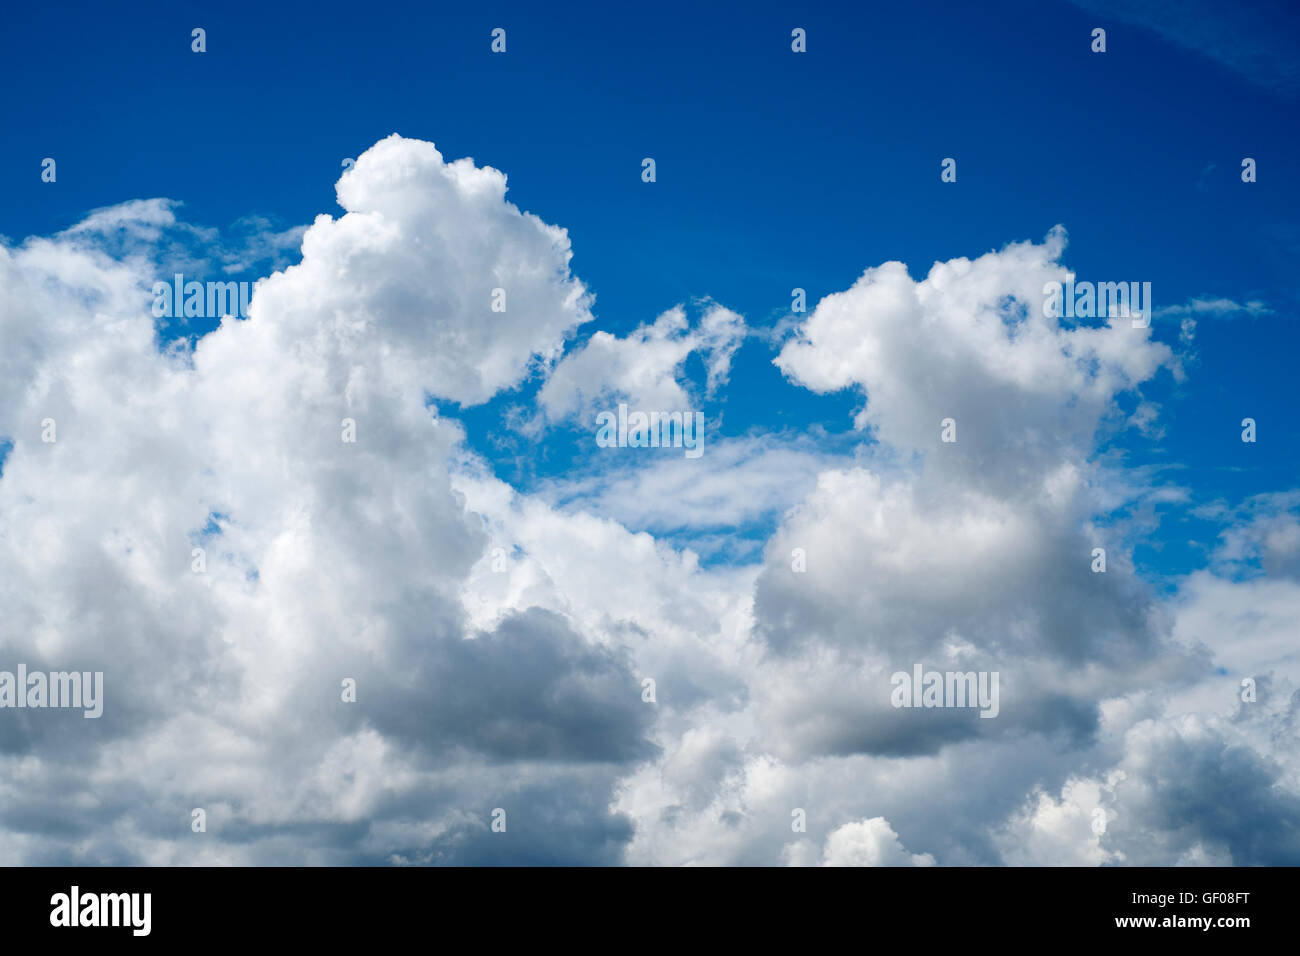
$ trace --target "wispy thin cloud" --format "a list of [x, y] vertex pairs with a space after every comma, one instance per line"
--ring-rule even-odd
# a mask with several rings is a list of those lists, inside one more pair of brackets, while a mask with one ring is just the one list
[[1254, 85], [1291, 97], [1300, 96], [1300, 8], [1288, 0], [1262, 0], [1249, 4], [1216, 3], [1211, 0], [1070, 0], [1077, 6], [1092, 13], [1155, 32], [1168, 42], [1218, 62]]

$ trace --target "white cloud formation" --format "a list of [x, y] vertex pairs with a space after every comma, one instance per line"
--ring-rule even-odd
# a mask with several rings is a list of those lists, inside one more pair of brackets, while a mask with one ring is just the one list
[[[1116, 476], [1094, 457], [1106, 429], [1120, 425], [1117, 400], [1176, 362], [1171, 351], [1125, 321], [1064, 328], [1038, 310], [1043, 283], [1062, 278], [1063, 235], [1055, 230], [1044, 245], [1016, 244], [976, 260], [937, 264], [926, 280], [915, 283], [897, 263], [872, 270], [850, 291], [824, 299], [776, 360], [789, 376], [817, 391], [861, 387], [867, 402], [857, 418], [882, 441], [853, 468], [831, 463], [771, 539], [753, 597], [754, 646], [735, 656], [749, 692], [744, 711], [723, 718], [738, 734], [739, 754], [708, 801], [643, 768], [633, 776], [620, 805], [638, 819], [658, 816], [664, 824], [636, 837], [629, 858], [665, 862], [813, 862], [816, 847], [865, 818], [892, 820], [906, 845], [945, 863], [1094, 864], [1139, 859], [1147, 864], [1290, 859], [1295, 850], [1264, 851], [1190, 803], [1174, 814], [1156, 812], [1170, 794], [1151, 796], [1141, 788], [1153, 774], [1165, 788], [1215, 786], [1232, 773], [1221, 757], [1251, 768], [1241, 798], [1286, 779], [1270, 769], [1277, 747], [1262, 733], [1224, 748], [1221, 728], [1191, 738], [1144, 729], [1215, 713], [1231, 698], [1232, 684], [1214, 676], [1216, 650], [1186, 632], [1192, 609], [1164, 606], [1136, 576], [1123, 529], [1094, 520], [1132, 501], [1184, 499], [1182, 490], [1150, 488], [1132, 475]], [[1000, 672], [1003, 710], [989, 722], [968, 709], [898, 710], [889, 706], [890, 674], [917, 663], [931, 669]], [[809, 837], [791, 839], [788, 816], [794, 807], [809, 807]], [[955, 447], [940, 441], [940, 419], [952, 408], [960, 426]], [[1256, 663], [1285, 659], [1286, 651], [1264, 639]], [[1163, 836], [1129, 848], [1142, 825]], [[1106, 549], [1106, 571], [1092, 568], [1098, 545]], [[1195, 747], [1191, 763], [1162, 754]], [[1291, 594], [1278, 596], [1277, 607], [1300, 607]], [[1230, 643], [1242, 630], [1225, 624], [1221, 638]], [[1092, 831], [1100, 808], [1111, 829]], [[677, 745], [659, 735], [669, 761]], [[1279, 819], [1290, 797], [1274, 798]]]
[[1219, 571], [1229, 574], [1263, 573], [1274, 578], [1300, 580], [1300, 492], [1255, 495], [1235, 511], [1236, 522], [1223, 533], [1221, 540], [1211, 557], [1213, 566]]
[[823, 854], [822, 865], [839, 867], [920, 866], [934, 866], [934, 858], [928, 854], [908, 854], [885, 818], [876, 817], [868, 820], [846, 824], [833, 831], [827, 839]]
[[[1039, 483], [1046, 471], [1089, 456], [1096, 430], [1117, 395], [1141, 384], [1174, 359], [1168, 347], [1151, 340], [1149, 328], [1134, 329], [1130, 319], [1113, 318], [1098, 325], [1072, 324], [1043, 315], [1044, 285], [1067, 280], [1068, 270], [1058, 262], [1065, 245], [1065, 231], [1057, 226], [1042, 244], [1016, 243], [972, 261], [962, 258], [935, 264], [923, 281], [913, 281], [902, 263], [892, 262], [867, 270], [850, 290], [825, 297], [779, 353], [776, 364], [794, 381], [819, 393], [857, 387], [868, 399], [854, 421], [888, 446], [905, 452], [940, 452], [970, 482]], [[948, 418], [955, 422], [957, 441], [944, 448], [941, 423]]]
[[1154, 313], [1156, 318], [1173, 317], [1177, 318], [1190, 317], [1221, 317], [1241, 314], [1255, 316], [1271, 314], [1273, 310], [1260, 300], [1250, 300], [1243, 304], [1230, 299], [1220, 297], [1212, 299], [1206, 298], [1194, 298], [1183, 304], [1157, 308]]
[[[662, 313], [653, 323], [643, 324], [623, 339], [602, 331], [594, 334], [583, 346], [569, 353], [556, 367], [537, 398], [541, 407], [552, 422], [575, 417], [585, 422], [591, 419], [593, 410], [604, 410], [612, 400], [625, 400], [635, 409], [670, 411], [695, 410], [700, 399], [713, 396], [718, 387], [727, 383], [732, 357], [743, 341], [747, 330], [742, 316], [714, 303], [706, 303], [696, 324], [692, 326], [682, 305]], [[683, 365], [692, 353], [699, 354], [706, 367], [705, 395], [692, 396], [680, 381]]]
[[[1105, 518], [1129, 501], [1174, 494], [1097, 462], [1099, 436], [1135, 417], [1116, 410], [1177, 357], [1129, 322], [1066, 326], [1041, 315], [1042, 284], [1063, 277], [1064, 235], [936, 265], [920, 282], [889, 262], [815, 308], [776, 359], [790, 381], [818, 392], [860, 389], [858, 423], [876, 438], [845, 456], [812, 439], [757, 433], [713, 445], [705, 466], [675, 459], [555, 478], [530, 495], [508, 485], [465, 446], [465, 425], [433, 410], [429, 398], [478, 405], [551, 367], [537, 403], [557, 423], [617, 394], [656, 407], [697, 400], [682, 371], [693, 353], [705, 363], [704, 397], [717, 397], [746, 329], [738, 315], [710, 304], [693, 326], [678, 308], [622, 340], [599, 333], [561, 360], [563, 342], [592, 317], [564, 233], [507, 203], [501, 173], [444, 159], [431, 144], [391, 136], [365, 153], [338, 184], [343, 217], [320, 216], [302, 235], [302, 259], [260, 285], [246, 319], [161, 349], [149, 308], [151, 284], [173, 264], [176, 231], [204, 239], [160, 199], [100, 211], [67, 233], [0, 250], [0, 578], [0, 664], [105, 671], [107, 700], [101, 721], [49, 710], [0, 713], [0, 863], [568, 863], [905, 865], [1015, 863], [1295, 862], [1296, 720], [1294, 518], [1282, 499], [1238, 511], [1214, 561], [1166, 604], [1136, 577], [1129, 539]], [[890, 672], [912, 666], [1001, 672], [999, 718], [959, 709], [899, 710], [889, 706]], [[755, 563], [709, 565], [666, 532], [716, 534], [779, 515]], [[209, 833], [190, 833], [191, 808], [207, 809]], [[507, 834], [487, 829], [493, 807], [508, 810]], [[940, 442], [940, 419], [957, 418], [957, 443]], [[1240, 701], [1241, 677], [1257, 680], [1258, 701]], [[357, 680], [357, 704], [340, 701], [342, 678]], [[1090, 570], [1095, 546], [1107, 548], [1106, 573]], [[493, 288], [506, 289], [507, 311], [491, 311]], [[793, 809], [807, 811], [807, 833], [791, 830]]]
[[[76, 846], [30, 845], [23, 859], [174, 862], [205, 854], [228, 862], [467, 859], [614, 860], [628, 823], [605, 812], [617, 767], [653, 752], [625, 652], [585, 642], [564, 619], [534, 607], [471, 639], [458, 589], [487, 541], [451, 487], [448, 463], [464, 432], [426, 407], [427, 396], [479, 403], [557, 354], [564, 335], [587, 318], [582, 286], [569, 275], [565, 234], [504, 202], [504, 176], [464, 161], [445, 163], [431, 144], [391, 137], [365, 153], [338, 185], [344, 217], [320, 217], [304, 235], [302, 261], [260, 285], [245, 321], [228, 320], [193, 347], [158, 348], [147, 293], [161, 265], [136, 254], [116, 262], [84, 238], [110, 224], [145, 238], [172, 215], [166, 203], [132, 204], [63, 237], [0, 250], [0, 433], [13, 441], [0, 482], [0, 601], [5, 607], [5, 661], [105, 671], [107, 701], [100, 721], [5, 720], [0, 747], [9, 770], [28, 761], [27, 779], [0, 822], [9, 831], [36, 813], [79, 835]], [[520, 840], [491, 844], [487, 810], [509, 803]], [[190, 808], [208, 807], [212, 848], [188, 832]], [[494, 285], [512, 293], [506, 314], [488, 310]], [[555, 829], [548, 821], [583, 806], [581, 826]], [[357, 680], [358, 704], [341, 702], [342, 679]], [[312, 839], [294, 840], [284, 826], [316, 828]], [[192, 571], [195, 547], [207, 551], [203, 573]], [[355, 422], [356, 443], [344, 442], [344, 420]], [[41, 441], [48, 420], [56, 441]]]

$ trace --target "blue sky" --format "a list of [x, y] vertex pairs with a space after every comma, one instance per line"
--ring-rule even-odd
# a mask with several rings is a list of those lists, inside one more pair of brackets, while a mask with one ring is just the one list
[[[1200, 298], [1263, 302], [1272, 313], [1202, 320], [1191, 378], [1177, 386], [1166, 376], [1147, 390], [1163, 407], [1164, 436], [1156, 443], [1130, 432], [1119, 440], [1132, 462], [1177, 468], [1171, 479], [1210, 499], [1276, 490], [1293, 475], [1299, 431], [1289, 371], [1297, 345], [1295, 267], [1300, 250], [1295, 91], [1236, 73], [1228, 56], [1181, 46], [1168, 35], [1064, 2], [968, 5], [917, 3], [874, 8], [759, 3], [738, 11], [668, 3], [646, 9], [548, 8], [500, 3], [475, 11], [418, 5], [371, 6], [362, 25], [354, 5], [318, 5], [310, 13], [264, 4], [155, 4], [128, 22], [102, 6], [70, 14], [52, 5], [12, 8], [0, 50], [19, 82], [3, 108], [8, 147], [0, 157], [8, 198], [1, 230], [12, 238], [66, 229], [91, 209], [134, 198], [164, 196], [181, 201], [187, 221], [224, 230], [248, 215], [287, 227], [339, 212], [331, 193], [342, 162], [391, 132], [433, 141], [448, 158], [465, 156], [507, 172], [512, 202], [570, 230], [574, 270], [595, 294], [599, 326], [620, 335], [677, 303], [711, 296], [762, 329], [788, 315], [792, 288], [806, 288], [811, 303], [850, 285], [865, 267], [898, 258], [920, 279], [933, 261], [974, 255], [1066, 225], [1071, 241], [1065, 260], [1081, 278], [1150, 280], [1158, 307]], [[785, 384], [765, 344], [750, 342], [736, 358], [722, 432], [737, 435], [756, 427], [849, 429], [858, 395], [817, 396]], [[1252, 44], [1270, 42], [1247, 15], [1222, 10], [1222, 43], [1249, 59]], [[1160, 553], [1142, 552], [1154, 572], [1175, 572], [1197, 565], [1180, 528]], [[1265, 6], [1267, 31], [1295, 38], [1296, 16]], [[1238, 422], [1249, 414], [1267, 437], [1243, 453]], [[58, 161], [58, 189], [48, 189], [34, 172], [45, 155]], [[516, 395], [469, 414], [486, 431]], [[808, 54], [791, 54], [789, 33], [796, 24], [808, 30]], [[1090, 30], [1099, 24], [1109, 31], [1106, 54], [1090, 52]], [[507, 28], [507, 56], [489, 53], [490, 30]], [[958, 183], [940, 183], [939, 161], [958, 159]], [[189, 51], [191, 27], [207, 29], [208, 53]], [[640, 160], [656, 158], [658, 182], [640, 182]], [[1256, 184], [1239, 180], [1245, 155], [1259, 163]], [[76, 52], [52, 70], [49, 50], [55, 47]], [[122, 69], [123, 51], [150, 69]], [[1175, 340], [1178, 323], [1166, 322], [1157, 335]], [[470, 441], [495, 454], [474, 428]], [[528, 478], [504, 459], [502, 473]]]
[[[1300, 600], [1300, 416], [1296, 412], [1300, 238], [1300, 8], [1281, 0], [1216, 5], [1206, 0], [1010, 0], [992, 3], [643, 5], [248, 4], [12, 5], [0, 15], [0, 57], [11, 79], [0, 110], [0, 600], [0, 647], [38, 663], [57, 650], [109, 671], [110, 704], [91, 732], [52, 723], [0, 723], [0, 762], [36, 753], [43, 773], [14, 810], [0, 807], [0, 862], [190, 862], [195, 844], [144, 822], [211, 808], [217, 862], [1076, 863], [1296, 862], [1292, 692], [1300, 678], [1293, 631]], [[1048, 274], [1055, 226], [1069, 233], [1060, 261], [1084, 281], [1150, 282], [1157, 311], [1150, 341], [1091, 326], [980, 325], [1007, 295]], [[689, 396], [709, 420], [704, 459], [593, 449], [592, 410], [564, 391], [566, 381], [635, 397]], [[1004, 674], [1002, 719], [896, 712], [883, 702], [889, 671], [945, 656]], [[275, 270], [252, 321], [151, 321], [147, 291], [155, 279], [260, 279]], [[687, 358], [650, 384], [615, 381], [620, 369], [656, 366], [647, 324], [682, 305]], [[568, 232], [571, 274], [594, 296], [590, 320], [569, 298], [563, 246], [499, 201], [484, 166], [508, 176], [507, 202]], [[512, 313], [482, 339], [478, 291], [509, 279]], [[495, 806], [509, 804], [523, 844], [499, 844], [480, 823]], [[82, 769], [106, 754], [113, 773], [92, 781], [111, 808], [87, 807]], [[964, 429], [952, 450], [931, 434], [953, 404]], [[362, 706], [338, 708], [339, 672], [360, 678]], [[344, 406], [363, 423], [355, 449], [333, 434]], [[1108, 574], [1087, 572], [1086, 554], [1100, 540], [1112, 550]], [[790, 807], [810, 808], [808, 837], [790, 836]], [[1241, 677], [1260, 680], [1259, 708], [1237, 701]], [[1089, 823], [1100, 808], [1119, 816], [1104, 840]], [[646, 674], [660, 680], [655, 709], [638, 696]], [[933, 265], [979, 259], [960, 281]], [[117, 226], [73, 226], [112, 206]], [[190, 548], [207, 546], [207, 570], [190, 575]], [[37, 436], [45, 415], [59, 418], [58, 443]], [[498, 545], [512, 562], [504, 578], [488, 562]], [[507, 53], [489, 51], [494, 27], [507, 30]], [[806, 290], [807, 313], [791, 314], [792, 289]], [[57, 182], [41, 182], [42, 158], [57, 160]], [[385, 246], [380, 222], [412, 240]], [[892, 289], [914, 312], [872, 295]]]

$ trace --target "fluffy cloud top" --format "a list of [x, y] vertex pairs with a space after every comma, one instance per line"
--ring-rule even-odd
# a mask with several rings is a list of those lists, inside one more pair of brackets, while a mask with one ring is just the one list
[[1149, 329], [1133, 329], [1131, 319], [1114, 317], [1099, 324], [1071, 323], [1044, 315], [1044, 285], [1067, 280], [1069, 272], [1058, 262], [1066, 244], [1064, 230], [1057, 227], [1042, 244], [1016, 243], [972, 261], [962, 258], [935, 264], [923, 281], [913, 280], [902, 263], [890, 262], [867, 270], [851, 289], [824, 298], [777, 356], [776, 364], [795, 381], [819, 393], [859, 387], [868, 399], [855, 424], [871, 428], [880, 441], [904, 451], [929, 451], [941, 448], [941, 421], [951, 418], [956, 422], [957, 443], [943, 450], [969, 482], [1039, 482], [1046, 471], [1089, 456], [1097, 427], [1117, 395], [1149, 379], [1173, 358], [1168, 347], [1151, 340]]
[[653, 323], [642, 325], [624, 339], [598, 331], [582, 347], [570, 353], [558, 365], [537, 398], [549, 418], [556, 421], [571, 417], [588, 418], [592, 410], [611, 399], [626, 400], [634, 409], [680, 411], [697, 408], [696, 402], [678, 380], [683, 364], [692, 353], [698, 353], [706, 365], [706, 396], [710, 396], [728, 380], [731, 358], [744, 340], [746, 326], [742, 316], [715, 304], [708, 304], [694, 328], [681, 305], [661, 314]]
[[908, 854], [885, 819], [880, 816], [869, 820], [846, 824], [833, 831], [827, 839], [822, 866], [934, 866], [934, 858], [927, 854]]

